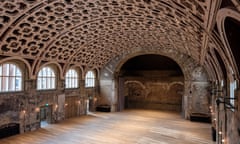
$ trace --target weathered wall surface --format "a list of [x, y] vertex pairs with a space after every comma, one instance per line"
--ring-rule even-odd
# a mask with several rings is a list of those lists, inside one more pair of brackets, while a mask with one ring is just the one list
[[183, 87], [184, 77], [182, 76], [170, 76], [175, 72], [169, 71], [140, 71], [137, 73], [141, 75], [141, 77], [131, 76], [133, 77], [125, 77], [124, 80], [124, 96], [125, 98], [124, 102], [125, 108], [136, 108], [153, 109], [166, 110], [181, 111], [182, 103], [182, 98], [183, 94], [184, 86]]
[[[32, 131], [40, 128], [40, 107], [45, 106], [50, 106], [51, 112], [47, 121], [50, 123], [55, 123], [64, 120], [65, 118], [74, 117], [86, 114], [86, 102], [87, 98], [84, 90], [76, 89], [66, 90], [60, 85], [57, 90], [47, 91], [37, 91], [35, 88], [36, 85], [34, 80], [26, 82], [26, 92], [4, 93], [0, 94], [0, 128], [4, 128], [6, 126], [11, 123], [16, 123], [20, 125], [20, 133], [28, 131]], [[63, 81], [59, 81], [60, 84]]]
[[[194, 60], [187, 56], [179, 53], [176, 51], [169, 51], [168, 49], [164, 49], [161, 52], [156, 50], [155, 54], [160, 54], [171, 58], [177, 62], [181, 68], [184, 76], [183, 85], [184, 88], [182, 96], [182, 112], [183, 116], [187, 119], [189, 118], [191, 113], [204, 113], [209, 114], [210, 96], [208, 76], [204, 68], [198, 65]], [[100, 92], [102, 103], [106, 103], [110, 105], [116, 109], [114, 110], [123, 110], [124, 100], [123, 98], [126, 94], [122, 92], [123, 90], [123, 80], [122, 75], [120, 71], [122, 64], [132, 57], [137, 55], [129, 55], [124, 55], [120, 58], [118, 57], [110, 62], [106, 67], [101, 70], [100, 83]], [[157, 90], [161, 84], [161, 91], [164, 91], [163, 88], [175, 81], [175, 82], [178, 80], [168, 81], [169, 82], [159, 81], [151, 82], [151, 78], [148, 78], [149, 82], [148, 80], [147, 84], [145, 80], [139, 82], [149, 85], [146, 86], [151, 86], [151, 89], [155, 89], [151, 92], [156, 93], [161, 93]], [[142, 53], [147, 54], [144, 50]], [[160, 98], [161, 99], [167, 101], [167, 100]]]
[[111, 107], [111, 111], [117, 111], [117, 98], [115, 92], [117, 88], [118, 84], [117, 82], [116, 84], [114, 78], [113, 73], [110, 69], [102, 69], [100, 74], [100, 96], [99, 96], [97, 105], [110, 105]]
[[[216, 108], [213, 114], [216, 116], [216, 120], [215, 123], [217, 132], [216, 136], [217, 138], [216, 142], [220, 143], [223, 141], [228, 144], [240, 144], [240, 106], [239, 108], [240, 103], [239, 99], [236, 99], [235, 102], [235, 106], [234, 104], [235, 109], [227, 107], [228, 100], [226, 98], [225, 100], [226, 104], [222, 103], [219, 104], [219, 106], [215, 105], [216, 107]], [[239, 98], [240, 96], [240, 91], [238, 90], [236, 90], [236, 95], [235, 93], [236, 98]], [[223, 102], [224, 101], [222, 95], [223, 94], [217, 94], [217, 97], [222, 97], [219, 99]]]

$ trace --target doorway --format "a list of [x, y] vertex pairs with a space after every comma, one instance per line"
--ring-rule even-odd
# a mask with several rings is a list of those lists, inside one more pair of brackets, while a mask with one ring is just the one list
[[40, 126], [41, 128], [46, 127], [51, 123], [52, 115], [52, 106], [50, 106], [46, 104], [45, 106], [40, 107]]

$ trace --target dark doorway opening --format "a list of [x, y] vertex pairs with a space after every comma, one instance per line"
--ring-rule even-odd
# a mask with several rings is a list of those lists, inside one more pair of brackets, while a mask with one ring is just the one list
[[228, 43], [232, 52], [232, 54], [236, 63], [238, 70], [239, 72], [240, 70], [240, 54], [239, 45], [240, 29], [240, 21], [237, 20], [230, 17], [227, 17], [224, 23], [226, 34], [226, 38], [227, 36]]
[[42, 128], [47, 126], [51, 123], [52, 115], [52, 106], [50, 106], [47, 104], [44, 106], [40, 107], [40, 127]]

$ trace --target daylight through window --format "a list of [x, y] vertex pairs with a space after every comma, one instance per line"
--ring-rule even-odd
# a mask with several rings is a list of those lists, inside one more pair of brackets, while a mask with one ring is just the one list
[[66, 73], [65, 80], [65, 88], [77, 88], [78, 86], [78, 75], [76, 71], [77, 70], [71, 69]]
[[54, 71], [52, 70], [53, 69], [49, 67], [45, 67], [41, 69], [38, 74], [37, 84], [37, 88], [38, 90], [49, 89], [55, 89], [56, 85], [56, 79]]
[[88, 71], [86, 75], [85, 82], [85, 87], [94, 87], [95, 85], [95, 76], [93, 72], [94, 71]]
[[22, 89], [22, 74], [20, 69], [14, 64], [4, 63], [6, 64], [0, 64], [0, 92], [17, 91], [21, 91]]

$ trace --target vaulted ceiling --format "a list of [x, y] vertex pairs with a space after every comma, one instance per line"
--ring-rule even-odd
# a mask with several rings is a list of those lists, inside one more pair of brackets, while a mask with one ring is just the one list
[[0, 55], [9, 56], [20, 56], [26, 59], [39, 62], [46, 61], [54, 61], [65, 64], [72, 64], [91, 67], [100, 68], [107, 64], [112, 58], [143, 49], [149, 51], [164, 48], [171, 49], [189, 56], [201, 64], [203, 64], [205, 60], [211, 34], [215, 24], [215, 15], [220, 1], [212, 0], [0, 0]]

